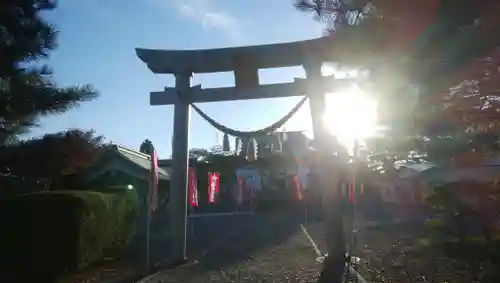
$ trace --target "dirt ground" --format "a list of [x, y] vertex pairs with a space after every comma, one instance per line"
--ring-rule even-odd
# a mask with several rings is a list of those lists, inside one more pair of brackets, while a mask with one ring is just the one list
[[[487, 283], [498, 283], [498, 266], [486, 261], [470, 263], [452, 256], [445, 256], [441, 250], [429, 244], [428, 238], [429, 232], [422, 223], [404, 223], [381, 224], [357, 219], [358, 232], [356, 234], [355, 254], [361, 258], [360, 264], [357, 269], [368, 282], [381, 283], [414, 283], [418, 282], [439, 283], [470, 283], [474, 282]], [[307, 223], [308, 230], [317, 241], [321, 250], [326, 250], [324, 236], [323, 222]]]

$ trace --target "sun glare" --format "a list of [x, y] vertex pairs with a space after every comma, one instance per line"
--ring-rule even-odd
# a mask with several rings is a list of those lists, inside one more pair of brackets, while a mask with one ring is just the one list
[[[323, 117], [326, 127], [352, 155], [354, 142], [357, 139], [362, 145], [367, 138], [380, 134], [377, 122], [377, 101], [371, 98], [356, 85], [351, 86], [353, 87], [338, 92], [326, 94], [326, 111]], [[308, 130], [305, 132], [312, 137], [312, 128], [309, 107], [305, 107], [292, 117], [287, 124], [287, 130]], [[334, 75], [338, 78], [349, 77], [356, 77], [358, 73], [354, 72], [349, 73], [336, 70], [334, 67], [325, 65], [322, 70], [323, 76]]]
[[375, 100], [368, 98], [358, 87], [341, 93], [332, 93], [327, 95], [326, 100], [326, 111], [324, 117], [325, 123], [331, 134], [336, 136], [341, 144], [347, 147], [347, 149], [351, 150], [355, 140], [362, 140], [374, 135], [377, 129], [377, 104]]

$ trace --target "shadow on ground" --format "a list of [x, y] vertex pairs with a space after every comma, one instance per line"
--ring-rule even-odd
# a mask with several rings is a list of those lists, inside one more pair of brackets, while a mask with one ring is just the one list
[[[255, 225], [258, 221], [259, 216], [252, 214], [227, 214], [225, 215], [212, 215], [193, 218], [188, 219], [186, 230], [187, 241], [186, 254], [190, 259], [199, 257], [205, 252], [215, 247], [221, 242], [249, 226]], [[160, 235], [152, 235], [151, 254], [151, 258], [152, 262], [159, 262], [169, 258], [171, 248], [170, 237], [166, 234]]]
[[[157, 279], [147, 283], [192, 282], [324, 282], [337, 282], [332, 278], [337, 278], [343, 273], [344, 257], [335, 262], [333, 258], [328, 258], [324, 265], [315, 262], [316, 254], [300, 228], [303, 218], [300, 214], [289, 211], [270, 212], [252, 215], [214, 218], [201, 220], [196, 226], [190, 242], [192, 250], [207, 248], [214, 248], [210, 245], [218, 242], [219, 246], [200, 258], [197, 264], [178, 268], [171, 270], [163, 270]], [[321, 251], [326, 252], [325, 229], [325, 223], [319, 219], [310, 219], [304, 225]], [[384, 224], [368, 221], [358, 221], [356, 226], [362, 230], [358, 235], [358, 240], [362, 242], [363, 236], [375, 226], [378, 234], [385, 234], [384, 229], [386, 225], [393, 226], [384, 222]], [[230, 237], [228, 231], [237, 231], [237, 235]], [[358, 270], [362, 271], [364, 266], [359, 266]]]
[[[244, 219], [244, 223], [233, 224], [241, 228], [238, 232], [229, 237], [219, 239], [217, 247], [209, 247], [210, 250], [198, 259], [197, 263], [159, 272], [150, 279], [141, 282], [155, 283], [160, 282], [166, 283], [171, 282], [231, 282], [237, 278], [238, 282], [242, 280], [246, 282], [257, 282], [251, 277], [267, 277], [275, 271], [279, 271], [285, 277], [286, 261], [295, 258], [288, 253], [283, 260], [283, 249], [288, 250], [286, 245], [300, 229], [300, 218], [296, 217], [295, 212], [283, 211], [278, 212], [260, 213]], [[226, 227], [220, 222], [217, 227], [235, 230], [234, 227]], [[203, 231], [210, 231], [210, 227], [206, 227]], [[301, 248], [311, 251], [309, 246]], [[203, 225], [209, 225], [209, 221], [205, 221]], [[206, 240], [201, 235], [200, 241]], [[298, 253], [303, 254], [299, 247]]]
[[227, 240], [220, 248], [208, 254], [200, 260], [199, 268], [206, 270], [219, 270], [234, 263], [243, 261], [252, 260], [254, 254], [261, 250], [274, 247], [286, 241], [300, 229], [300, 220], [293, 214], [280, 213], [276, 214], [270, 214], [256, 215], [249, 227], [239, 235]]

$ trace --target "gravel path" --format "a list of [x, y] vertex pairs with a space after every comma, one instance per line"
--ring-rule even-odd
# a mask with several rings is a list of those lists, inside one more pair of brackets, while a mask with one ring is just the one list
[[[451, 282], [456, 283], [499, 282], [495, 274], [498, 267], [488, 263], [482, 263], [481, 267], [469, 266], [462, 261], [443, 256], [439, 251], [432, 247], [423, 246], [422, 238], [426, 235], [421, 225], [402, 223], [385, 226], [375, 226], [371, 223], [359, 221], [358, 225], [359, 231], [357, 237], [356, 253], [361, 259], [361, 263], [358, 267], [358, 270], [368, 282], [379, 283], [391, 282], [396, 283], [436, 283]], [[305, 225], [309, 233], [317, 244], [320, 250], [326, 250], [324, 227], [322, 222], [310, 222]]]
[[263, 219], [244, 232], [230, 240], [219, 248], [200, 259], [199, 263], [170, 270], [163, 271], [141, 281], [141, 283], [174, 283], [190, 282], [194, 283], [209, 282], [316, 282], [323, 266], [316, 262], [316, 254], [305, 234], [301, 230], [296, 217], [292, 215], [275, 215]]

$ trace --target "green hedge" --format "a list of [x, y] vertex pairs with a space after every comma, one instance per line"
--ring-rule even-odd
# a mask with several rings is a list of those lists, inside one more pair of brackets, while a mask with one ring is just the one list
[[138, 213], [139, 201], [136, 191], [132, 190], [110, 193], [79, 191], [60, 191], [39, 193], [24, 195], [1, 201], [0, 206], [0, 222], [3, 227], [0, 239], [0, 263], [1, 275], [30, 274], [30, 276], [55, 276], [75, 270], [80, 269], [105, 258], [117, 256], [124, 251], [133, 234]]

